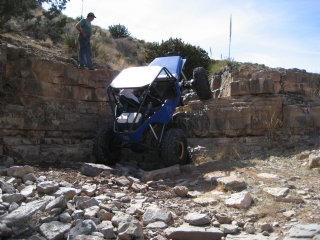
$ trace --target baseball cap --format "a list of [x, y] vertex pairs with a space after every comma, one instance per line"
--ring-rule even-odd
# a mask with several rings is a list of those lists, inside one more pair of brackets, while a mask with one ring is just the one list
[[96, 17], [93, 12], [89, 12], [87, 16], [87, 17], [92, 16], [95, 18], [96, 18]]

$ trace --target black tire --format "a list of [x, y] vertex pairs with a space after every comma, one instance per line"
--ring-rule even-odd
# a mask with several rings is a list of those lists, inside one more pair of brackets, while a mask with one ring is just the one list
[[104, 125], [98, 130], [96, 136], [94, 137], [93, 148], [93, 154], [95, 157], [98, 163], [104, 164], [107, 165], [112, 165], [116, 163], [119, 159], [121, 154], [121, 149], [119, 146], [120, 143], [113, 131], [113, 127], [108, 125]]
[[172, 128], [167, 131], [166, 131], [161, 144], [161, 154], [162, 160], [164, 167], [168, 167], [176, 164], [180, 164], [181, 165], [186, 164], [187, 158], [188, 158], [187, 139], [184, 134], [183, 130], [176, 128]]
[[195, 89], [200, 100], [206, 100], [211, 99], [212, 95], [212, 93], [210, 87], [206, 70], [202, 67], [197, 67], [199, 68], [195, 68], [193, 72], [194, 85], [194, 89]]

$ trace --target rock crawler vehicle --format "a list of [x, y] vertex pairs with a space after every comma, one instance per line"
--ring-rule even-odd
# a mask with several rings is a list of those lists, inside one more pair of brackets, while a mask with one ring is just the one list
[[[121, 152], [123, 148], [128, 148], [137, 153], [143, 153], [144, 151], [153, 150], [157, 151], [161, 156], [163, 166], [166, 167], [176, 164], [185, 164], [190, 158], [186, 137], [183, 130], [178, 128], [172, 127], [172, 120], [176, 107], [181, 105], [182, 99], [182, 95], [191, 90], [195, 90], [199, 98], [203, 100], [211, 98], [211, 92], [206, 71], [202, 66], [193, 70], [193, 80], [188, 81], [182, 71], [186, 60], [179, 56], [167, 56], [154, 59], [148, 66], [131, 67], [121, 71], [108, 87], [107, 91], [113, 116], [113, 123], [104, 125], [98, 130], [94, 139], [93, 148], [93, 154], [96, 158], [97, 162], [109, 165], [115, 164], [120, 158]], [[136, 101], [121, 94], [122, 89], [134, 89], [136, 93], [140, 94], [139, 103]]]

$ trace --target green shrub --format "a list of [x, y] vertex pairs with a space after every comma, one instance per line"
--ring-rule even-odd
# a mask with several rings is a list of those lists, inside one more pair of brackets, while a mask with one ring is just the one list
[[125, 26], [119, 24], [117, 25], [111, 25], [108, 27], [110, 32], [112, 36], [112, 37], [117, 38], [123, 38], [128, 37], [130, 36], [130, 32], [129, 31]]
[[65, 48], [68, 52], [73, 53], [73, 52], [77, 52], [79, 45], [77, 38], [77, 35], [73, 35], [65, 34], [64, 37], [64, 42]]
[[235, 70], [237, 70], [239, 68], [240, 64], [232, 59], [229, 59], [227, 65], [232, 71]]
[[96, 43], [97, 42], [93, 42], [91, 43], [92, 57], [95, 58], [99, 57], [99, 56], [101, 52], [101, 48], [100, 44]]
[[164, 56], [171, 52], [172, 53], [180, 56], [187, 59], [186, 63], [184, 67], [184, 72], [188, 80], [193, 78], [193, 70], [198, 67], [204, 67], [207, 71], [210, 64], [210, 59], [206, 51], [200, 48], [184, 42], [180, 39], [176, 38], [177, 39], [170, 38], [168, 41], [164, 41], [160, 44], [156, 42], [152, 43], [148, 43], [146, 47], [146, 61], [151, 62], [154, 58]]
[[223, 68], [227, 66], [231, 71], [239, 68], [239, 63], [235, 61], [232, 59], [225, 59], [223, 60], [218, 60], [212, 61], [212, 63], [209, 68], [209, 76], [213, 76], [214, 74], [214, 73], [218, 72]]

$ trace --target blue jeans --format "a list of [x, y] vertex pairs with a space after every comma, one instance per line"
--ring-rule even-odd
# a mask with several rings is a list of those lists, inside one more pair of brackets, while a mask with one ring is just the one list
[[79, 54], [79, 63], [80, 67], [84, 67], [85, 65], [90, 69], [94, 68], [93, 67], [92, 60], [91, 46], [89, 37], [85, 37], [85, 39], [80, 33], [78, 36], [78, 40], [80, 45]]

